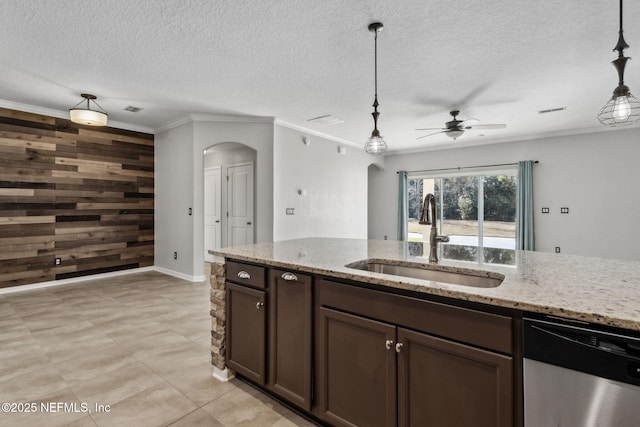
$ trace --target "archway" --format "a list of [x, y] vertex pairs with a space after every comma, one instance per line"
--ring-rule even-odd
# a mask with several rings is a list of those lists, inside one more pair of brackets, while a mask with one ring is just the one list
[[204, 150], [203, 158], [204, 174], [203, 198], [204, 202], [204, 254], [205, 260], [212, 260], [208, 250], [237, 245], [254, 243], [256, 239], [255, 211], [257, 207], [256, 194], [255, 170], [257, 158], [256, 150], [241, 143], [235, 142], [225, 142], [212, 145]]

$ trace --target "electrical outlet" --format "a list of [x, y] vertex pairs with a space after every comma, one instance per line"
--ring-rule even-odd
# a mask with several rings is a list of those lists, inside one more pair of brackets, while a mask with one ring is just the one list
[[173, 255], [173, 259], [176, 260], [177, 260], [178, 255], [177, 252], [174, 252]]
[[561, 214], [568, 214], [569, 212], [569, 208], [567, 207], [561, 207]]
[[295, 209], [293, 208], [286, 208], [286, 215], [294, 215], [295, 213]]
[[561, 251], [559, 246], [555, 247], [555, 253], [560, 253]]
[[61, 258], [55, 258], [55, 264], [56, 266], [61, 265]]
[[542, 213], [545, 214], [546, 214], [550, 213], [550, 209], [547, 207], [543, 207], [542, 209]]

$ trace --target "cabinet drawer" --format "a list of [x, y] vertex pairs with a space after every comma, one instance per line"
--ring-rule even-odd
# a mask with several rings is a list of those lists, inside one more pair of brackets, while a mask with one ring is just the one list
[[227, 261], [226, 266], [226, 280], [232, 282], [259, 288], [266, 288], [266, 269], [265, 267], [233, 261]]
[[316, 288], [316, 303], [322, 306], [330, 307], [406, 327], [419, 331], [512, 355], [514, 348], [512, 326], [512, 319], [509, 317], [451, 305], [342, 284], [326, 280], [318, 280]]

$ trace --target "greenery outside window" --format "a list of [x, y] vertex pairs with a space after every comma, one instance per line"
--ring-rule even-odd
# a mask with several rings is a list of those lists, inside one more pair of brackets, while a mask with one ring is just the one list
[[449, 244], [441, 244], [441, 258], [448, 258], [485, 263], [494, 263], [511, 265], [515, 263], [516, 213], [516, 169], [504, 169], [498, 170], [485, 170], [475, 173], [456, 174], [436, 176], [409, 175], [407, 181], [407, 200], [408, 206], [407, 241], [412, 242], [428, 242], [431, 225], [419, 225], [425, 194], [433, 193], [437, 203], [437, 226], [440, 234], [449, 236], [450, 240]]

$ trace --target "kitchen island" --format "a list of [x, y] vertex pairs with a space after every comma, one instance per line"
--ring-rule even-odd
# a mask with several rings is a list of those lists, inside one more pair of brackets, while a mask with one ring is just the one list
[[[407, 425], [442, 407], [443, 423], [474, 421], [475, 425], [522, 425], [522, 314], [537, 313], [640, 332], [640, 262], [635, 262], [514, 250], [509, 265], [446, 258], [434, 267], [420, 244], [393, 241], [311, 238], [230, 248], [212, 252], [222, 261], [212, 264], [212, 362], [219, 371], [227, 366], [290, 403], [332, 425]], [[380, 273], [351, 267], [364, 260], [499, 278], [502, 283], [493, 287], [468, 286]], [[439, 366], [429, 383], [413, 381], [427, 366]], [[358, 371], [383, 370], [372, 378], [351, 376]], [[447, 387], [451, 387], [456, 399], [445, 398]], [[349, 400], [350, 410], [339, 402]], [[376, 360], [378, 346], [382, 351]], [[460, 412], [459, 407], [471, 408]]]

